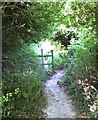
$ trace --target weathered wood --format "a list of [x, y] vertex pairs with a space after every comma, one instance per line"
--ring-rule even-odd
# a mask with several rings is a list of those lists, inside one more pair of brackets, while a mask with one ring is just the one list
[[[44, 63], [43, 65], [51, 65], [52, 63]], [[41, 65], [42, 65], [42, 64]]]
[[53, 50], [51, 50], [52, 58], [52, 64], [53, 74], [54, 72], [54, 59], [53, 54]]
[[38, 57], [52, 57], [52, 55], [45, 55], [41, 56], [43, 55], [38, 55]]
[[43, 53], [43, 49], [41, 49], [41, 53], [42, 61], [42, 65], [44, 68], [44, 60]]
[[[54, 74], [54, 59], [53, 54], [53, 50], [51, 50], [51, 55], [43, 55], [43, 49], [41, 49], [41, 55], [38, 55], [39, 58], [40, 56], [42, 61], [41, 62], [42, 67], [44, 67], [44, 65], [52, 65], [52, 70]], [[50, 63], [44, 63], [44, 57], [51, 57], [52, 58], [52, 62]]]

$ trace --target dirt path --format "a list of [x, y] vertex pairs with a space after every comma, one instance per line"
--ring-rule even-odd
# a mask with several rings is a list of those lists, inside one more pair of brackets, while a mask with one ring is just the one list
[[45, 91], [47, 98], [48, 104], [45, 110], [44, 111], [45, 115], [46, 113], [46, 118], [75, 118], [76, 114], [76, 113], [71, 103], [70, 102], [68, 95], [64, 92], [64, 89], [60, 88], [58, 84], [57, 85], [57, 81], [61, 81], [59, 80], [63, 77], [64, 73], [64, 70], [59, 70], [49, 79], [51, 80], [46, 81], [45, 87]]

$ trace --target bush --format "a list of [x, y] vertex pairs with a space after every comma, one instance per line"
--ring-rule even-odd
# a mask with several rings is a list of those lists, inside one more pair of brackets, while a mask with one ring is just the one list
[[[65, 65], [67, 69], [65, 75], [65, 84], [67, 87], [69, 91], [69, 92], [72, 96], [72, 98], [76, 104], [76, 108], [77, 106], [83, 112], [87, 112], [90, 117], [97, 118], [98, 116], [98, 104], [97, 99], [98, 90], [95, 84], [97, 84], [98, 80], [96, 65], [96, 39], [95, 32], [93, 31], [94, 34], [90, 34], [91, 32], [91, 31], [85, 28], [80, 28], [80, 30], [78, 34], [78, 41], [76, 40], [71, 41], [71, 45], [68, 48], [68, 53], [66, 57], [67, 59]], [[86, 38], [85, 36], [86, 34]]]
[[65, 54], [63, 52], [61, 53], [59, 52], [58, 54], [54, 54], [54, 67], [55, 71], [57, 69], [63, 69], [64, 67], [65, 61], [65, 57], [64, 59]]
[[19, 117], [20, 118], [27, 118], [25, 117], [32, 118], [37, 118], [42, 117], [43, 113], [42, 112], [42, 108], [45, 106], [46, 102], [43, 89], [44, 89], [44, 81], [47, 77], [47, 73], [44, 69], [43, 71], [42, 68], [39, 64], [40, 61], [32, 51], [28, 45], [24, 44], [22, 48], [19, 50], [15, 50], [15, 51], [10, 53], [10, 54], [3, 55], [3, 69], [2, 84], [3, 88], [2, 105], [2, 116], [6, 118], [10, 117], [11, 118]]

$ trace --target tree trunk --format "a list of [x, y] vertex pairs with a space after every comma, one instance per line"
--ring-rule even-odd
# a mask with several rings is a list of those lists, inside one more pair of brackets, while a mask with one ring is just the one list
[[96, 22], [96, 34], [97, 38], [96, 43], [96, 68], [98, 71], [98, 1], [96, 4], [95, 14]]

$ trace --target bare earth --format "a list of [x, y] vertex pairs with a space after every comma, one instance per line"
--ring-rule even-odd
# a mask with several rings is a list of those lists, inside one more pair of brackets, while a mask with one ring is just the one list
[[74, 108], [70, 101], [69, 97], [65, 91], [63, 90], [65, 89], [60, 88], [58, 84], [56, 83], [62, 78], [64, 74], [64, 70], [59, 70], [49, 79], [51, 80], [47, 80], [45, 84], [45, 91], [48, 103], [48, 104], [45, 110], [44, 111], [45, 115], [46, 113], [46, 118], [74, 118], [76, 117], [76, 113]]

